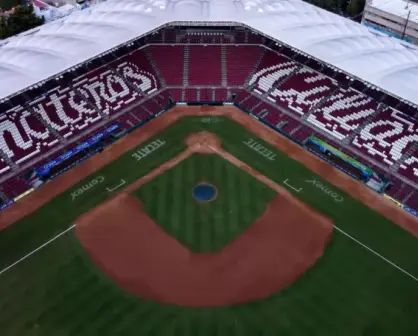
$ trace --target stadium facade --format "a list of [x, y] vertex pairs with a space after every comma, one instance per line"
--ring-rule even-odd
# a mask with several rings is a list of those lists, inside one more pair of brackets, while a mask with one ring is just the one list
[[233, 104], [382, 193], [388, 181], [393, 185], [386, 195], [410, 211], [418, 208], [418, 199], [415, 192], [418, 180], [418, 128], [417, 124], [418, 50], [388, 37], [374, 34], [363, 26], [300, 1], [232, 1], [228, 0], [200, 1], [114, 1], [110, 0], [3, 42], [0, 48], [0, 131], [0, 167], [1, 197], [5, 207], [42, 183], [97, 152], [130, 129], [138, 127], [176, 104]]

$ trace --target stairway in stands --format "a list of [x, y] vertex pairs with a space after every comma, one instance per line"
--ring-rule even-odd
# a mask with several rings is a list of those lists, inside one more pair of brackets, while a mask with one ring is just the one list
[[39, 120], [58, 140], [59, 138], [60, 143], [67, 144], [68, 144], [68, 140], [65, 138], [51, 126], [48, 122], [43, 119], [40, 113], [35, 113], [32, 107], [28, 106], [27, 109], [31, 114], [35, 116], [35, 118]]
[[145, 54], [152, 67], [154, 72], [159, 80], [162, 87], [165, 87], [166, 85], [165, 80], [162, 76], [154, 60], [151, 56], [149, 52], [149, 48], [142, 49]]
[[244, 106], [244, 104], [247, 100], [254, 99], [254, 96], [252, 94], [248, 94], [248, 92], [245, 97], [245, 98], [240, 100], [239, 95], [237, 95], [236, 102], [240, 104], [242, 106]]
[[98, 108], [96, 104], [86, 97], [80, 92], [78, 88], [77, 89], [72, 87], [72, 89], [79, 98], [86, 102], [89, 107], [94, 109], [103, 119], [107, 119], [109, 117], [108, 115], [103, 113], [103, 111]]
[[[116, 76], [118, 77], [124, 82], [133, 90], [139, 94], [138, 101], [144, 100], [145, 94], [146, 96], [146, 92], [144, 92], [136, 85], [130, 80], [128, 78], [124, 73], [119, 70], [118, 70], [107, 65], [106, 67]], [[153, 115], [152, 111], [149, 110], [145, 104], [144, 105], [140, 107], [145, 110], [149, 115]], [[148, 100], [153, 102], [158, 106], [159, 106], [158, 102], [155, 100], [153, 96], [148, 99]], [[158, 78], [158, 73], [157, 76]]]
[[8, 200], [7, 196], [3, 193], [2, 189], [0, 187], [0, 199], [1, 203], [4, 203], [8, 201]]
[[418, 142], [414, 142], [412, 146], [402, 155], [400, 159], [395, 162], [389, 169], [390, 171], [395, 172], [396, 172], [404, 161], [410, 158], [415, 151], [418, 150]]
[[226, 51], [226, 47], [227, 46], [223, 45], [221, 47], [221, 62], [222, 80], [222, 86], [225, 87], [228, 85], [227, 72], [227, 60]]
[[183, 67], [183, 86], [188, 86], [188, 78], [189, 60], [189, 46], [186, 45], [184, 48]]
[[415, 193], [416, 195], [416, 192], [415, 191], [411, 191], [407, 196], [400, 200], [403, 204], [405, 204], [412, 198]]
[[386, 105], [380, 103], [375, 111], [375, 112], [368, 116], [360, 126], [356, 129], [348, 136], [342, 140], [342, 144], [347, 146], [354, 140], [355, 136], [360, 135], [363, 129], [376, 118], [378, 114], [386, 108]]
[[[246, 80], [244, 86], [247, 87], [249, 86], [249, 82], [259, 67], [263, 59], [267, 49], [265, 48], [259, 48], [263, 51], [261, 51], [259, 57], [257, 61], [254, 65], [252, 70], [250, 74]], [[258, 84], [254, 82], [253, 87], [249, 88], [250, 90], [254, 89], [252, 88]]]
[[114, 75], [120, 79], [128, 86], [134, 91], [138, 93], [140, 96], [144, 95], [144, 93], [126, 77], [121, 71], [114, 68], [108, 65], [106, 65], [106, 68], [110, 70]]
[[300, 123], [297, 127], [293, 128], [290, 132], [287, 133], [290, 135], [292, 135], [296, 133], [304, 127], [305, 127], [305, 125], [301, 123], [301, 125]]
[[0, 158], [9, 165], [12, 170], [18, 169], [17, 168], [18, 166], [6, 155], [2, 149], [0, 149]]
[[323, 97], [315, 104], [309, 109], [308, 113], [305, 113], [300, 119], [304, 121], [307, 120], [312, 113], [313, 113], [325, 103], [335, 92], [339, 90], [339, 88], [337, 85], [335, 88], [330, 91], [327, 95]]
[[407, 184], [403, 182], [402, 181], [401, 185], [397, 191], [396, 190], [394, 194], [392, 191], [393, 189], [393, 185], [392, 188], [390, 189], [391, 195], [392, 197], [399, 201], [403, 204], [407, 203], [413, 196], [415, 192], [413, 188]]
[[273, 84], [269, 90], [262, 95], [266, 98], [269, 97], [272, 92], [276, 89], [280, 89], [281, 86], [294, 75], [301, 69], [303, 68], [303, 65], [299, 64], [297, 67], [286, 76], [285, 76], [280, 80]]
[[132, 118], [137, 121], [136, 124], [137, 124], [141, 123], [141, 119], [133, 113], [131, 112], [127, 112], [128, 115]]

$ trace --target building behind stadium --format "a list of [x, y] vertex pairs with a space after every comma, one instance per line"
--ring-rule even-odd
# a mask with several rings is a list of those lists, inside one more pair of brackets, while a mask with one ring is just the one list
[[367, 3], [363, 13], [362, 23], [368, 27], [382, 33], [414, 44], [418, 44], [418, 0], [370, 0]]

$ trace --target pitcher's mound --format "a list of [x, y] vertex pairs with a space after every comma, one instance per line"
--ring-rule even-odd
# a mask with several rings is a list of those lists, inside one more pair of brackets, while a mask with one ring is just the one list
[[194, 254], [169, 235], [149, 218], [143, 211], [139, 200], [127, 193], [122, 193], [76, 219], [76, 233], [88, 254], [107, 275], [123, 289], [144, 298], [171, 304], [200, 307], [233, 305], [267, 297], [291, 284], [307, 270], [322, 254], [332, 231], [332, 224], [328, 219], [312, 210], [297, 200], [291, 201], [280, 195], [269, 204], [264, 214], [237, 238], [217, 254]]
[[218, 194], [217, 189], [214, 185], [204, 182], [202, 182], [195, 186], [192, 191], [192, 194], [195, 200], [202, 203], [210, 202], [216, 199], [217, 195]]

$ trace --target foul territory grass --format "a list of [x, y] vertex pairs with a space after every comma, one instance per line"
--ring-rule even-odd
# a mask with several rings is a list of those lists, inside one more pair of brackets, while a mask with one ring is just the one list
[[[184, 124], [180, 122], [168, 128], [161, 133], [123, 155], [116, 160], [94, 174], [85, 179], [54, 199], [34, 213], [26, 217], [11, 228], [0, 232], [0, 269], [25, 255], [71, 225], [77, 217], [107, 199], [112, 193], [107, 192], [106, 188], [120, 184], [122, 178], [127, 184], [131, 183], [176, 155], [185, 150], [186, 146], [183, 140], [186, 130], [182, 129]], [[139, 161], [132, 155], [138, 150], [155, 140], [165, 141], [165, 144]], [[93, 180], [104, 176], [104, 181], [87, 189], [80, 195], [73, 197], [73, 193], [79, 189], [89, 185]]]
[[[71, 231], [0, 276], [0, 335], [199, 335], [322, 335], [418, 335], [418, 283], [346, 236], [336, 230], [322, 258], [289, 288], [264, 300], [239, 306], [208, 309], [192, 309], [149, 302], [125, 293], [106, 278], [87, 256], [75, 237]], [[216, 133], [221, 139], [226, 150], [283, 186], [286, 179], [296, 187], [304, 189], [295, 195], [331, 218], [338, 227], [413, 275], [418, 276], [418, 248], [417, 239], [376, 213], [318, 177], [302, 165], [290, 159], [286, 154], [276, 151], [234, 122], [225, 118], [196, 118], [182, 119], [153, 138], [166, 141], [165, 146], [138, 162], [128, 153], [56, 198], [52, 202], [7, 230], [0, 232], [0, 264], [3, 268], [71, 225], [76, 217], [109, 197], [106, 187], [118, 184], [121, 178], [130, 183], [185, 149], [183, 139], [191, 132], [206, 130]], [[239, 184], [247, 178], [235, 172], [235, 168], [211, 155], [205, 159], [197, 154], [138, 190], [135, 194], [144, 201], [147, 211], [173, 235], [196, 250], [217, 250], [244, 228], [236, 229], [234, 220], [223, 222], [224, 236], [203, 226], [207, 222], [199, 217], [198, 206], [185, 200], [192, 195], [188, 188], [203, 176], [212, 184], [218, 184], [220, 208], [209, 214], [217, 218], [227, 216], [227, 207], [239, 204], [240, 216], [246, 217], [250, 211], [262, 211], [262, 199], [270, 192], [259, 185], [253, 190], [253, 182], [247, 182], [248, 196]], [[251, 137], [275, 153], [273, 161], [268, 159], [244, 144]], [[71, 193], [98, 176], [104, 176], [104, 181], [72, 200]], [[343, 198], [343, 202], [337, 203], [311, 180], [325, 185]], [[197, 224], [190, 232], [192, 221], [185, 219], [189, 214]], [[225, 174], [215, 173], [221, 166]], [[163, 213], [158, 212], [158, 205], [165, 209]], [[222, 200], [221, 195], [228, 195], [228, 199]], [[183, 206], [184, 212], [174, 209]], [[160, 186], [164, 192], [158, 193]]]

